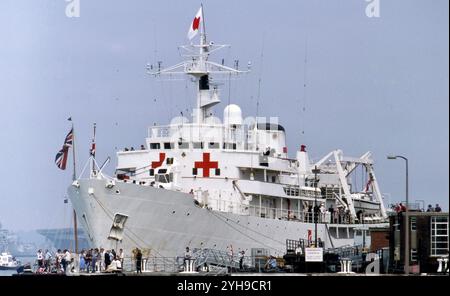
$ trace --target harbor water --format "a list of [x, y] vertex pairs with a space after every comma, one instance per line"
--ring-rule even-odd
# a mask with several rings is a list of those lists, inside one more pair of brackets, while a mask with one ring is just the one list
[[[23, 257], [19, 257], [19, 256], [15, 258], [21, 262], [21, 264], [30, 264], [32, 267], [36, 259], [34, 256]], [[0, 276], [12, 276], [12, 275], [17, 273], [17, 271], [15, 270], [0, 270]]]

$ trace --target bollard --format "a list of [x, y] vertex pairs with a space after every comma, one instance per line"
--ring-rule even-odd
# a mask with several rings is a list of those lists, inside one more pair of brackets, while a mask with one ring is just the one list
[[195, 260], [193, 259], [186, 259], [184, 263], [184, 271], [181, 273], [197, 273], [194, 269], [194, 264]]
[[146, 272], [147, 270], [147, 259], [143, 259], [141, 265], [142, 272]]
[[438, 258], [437, 261], [439, 262], [439, 266], [437, 272], [440, 273], [446, 273], [448, 269], [448, 258]]
[[347, 272], [350, 273], [352, 272], [352, 260], [347, 260]]
[[341, 273], [347, 273], [347, 266], [346, 261], [348, 260], [344, 259], [342, 259], [340, 260], [341, 268]]
[[353, 273], [352, 270], [352, 260], [345, 258], [340, 260], [341, 267], [341, 271], [338, 273]]
[[437, 260], [439, 264], [437, 272], [440, 273], [442, 272], [443, 268], [442, 269], [443, 265], [442, 267], [443, 263], [443, 259], [442, 258], [438, 258]]

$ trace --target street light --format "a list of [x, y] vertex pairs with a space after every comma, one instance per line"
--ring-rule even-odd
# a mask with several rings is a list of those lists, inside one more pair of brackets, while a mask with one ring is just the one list
[[409, 274], [409, 215], [408, 217], [409, 205], [408, 184], [408, 160], [406, 157], [398, 155], [396, 156], [388, 155], [387, 159], [391, 160], [399, 158], [405, 160], [406, 164], [406, 201], [405, 222], [405, 257], [404, 270], [406, 274]]
[[318, 244], [317, 233], [317, 224], [318, 220], [317, 201], [317, 184], [318, 186], [317, 174], [320, 173], [320, 169], [316, 168], [318, 167], [316, 165], [315, 168], [311, 171], [314, 173], [315, 177], [314, 181], [315, 187], [315, 195], [314, 193], [315, 200], [313, 214], [313, 216], [315, 224], [315, 245], [316, 249], [318, 247], [317, 242]]

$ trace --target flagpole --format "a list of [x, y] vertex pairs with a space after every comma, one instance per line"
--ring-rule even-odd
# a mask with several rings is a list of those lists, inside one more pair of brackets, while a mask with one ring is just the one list
[[202, 22], [202, 29], [203, 31], [201, 35], [202, 35], [202, 40], [204, 37], [203, 43], [206, 43], [206, 33], [205, 20], [204, 15], [203, 4], [201, 4], [201, 8], [202, 14], [201, 18]]
[[[206, 29], [205, 25], [203, 8], [203, 4], [201, 4], [201, 19], [202, 25], [200, 29], [200, 55], [199, 57], [200, 65], [204, 65], [204, 63], [206, 60], [207, 56], [206, 51], [207, 53], [206, 46]], [[197, 113], [198, 111], [197, 119], [199, 125], [203, 120], [203, 116], [201, 106], [201, 105], [200, 84], [199, 87], [197, 98]], [[197, 82], [199, 84], [201, 78], [199, 76]]]
[[72, 122], [72, 135], [73, 140], [72, 143], [73, 161], [73, 171], [72, 180], [75, 181], [76, 179], [76, 167], [75, 150], [75, 138], [74, 125], [72, 120], [70, 117], [70, 119]]
[[[72, 178], [74, 182], [76, 179], [76, 168], [75, 149], [75, 137], [74, 126], [73, 122], [71, 118], [68, 119], [72, 122], [72, 142], [73, 162], [73, 173]], [[78, 242], [77, 223], [77, 217], [76, 212], [74, 207], [73, 210], [73, 214], [74, 232], [75, 252], [76, 253], [78, 253]]]
[[93, 126], [93, 137], [91, 145], [90, 156], [92, 158], [91, 167], [91, 174], [93, 177], [93, 174], [95, 170], [95, 147], [96, 127], [96, 123], [94, 123]]

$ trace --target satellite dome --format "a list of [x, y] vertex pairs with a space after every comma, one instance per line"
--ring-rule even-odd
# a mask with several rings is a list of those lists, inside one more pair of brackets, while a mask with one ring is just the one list
[[224, 116], [223, 114], [224, 124], [227, 125], [241, 125], [243, 120], [242, 119], [242, 113], [241, 108], [237, 105], [233, 104], [229, 104], [231, 105], [226, 106], [224, 110]]

